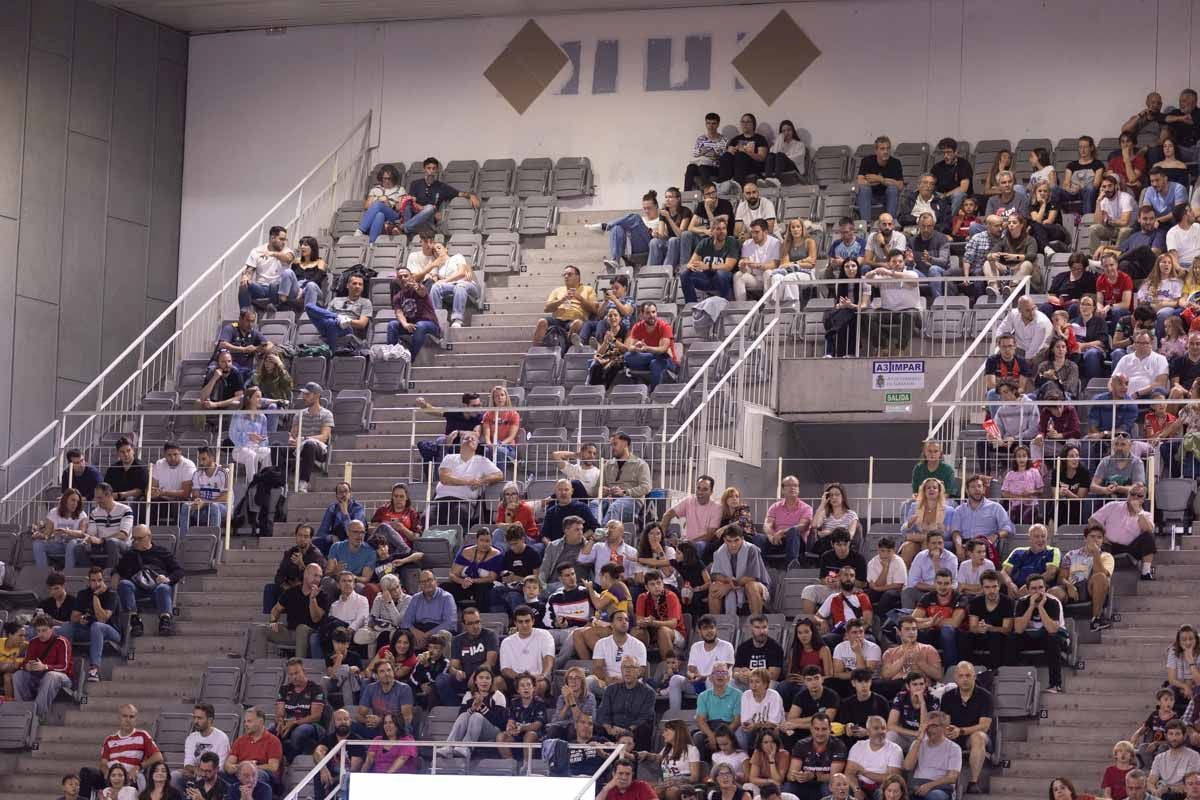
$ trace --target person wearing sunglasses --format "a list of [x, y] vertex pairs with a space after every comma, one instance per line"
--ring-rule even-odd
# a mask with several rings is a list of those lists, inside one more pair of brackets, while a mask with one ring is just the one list
[[1156, 551], [1153, 516], [1145, 507], [1147, 494], [1146, 485], [1140, 481], [1131, 485], [1127, 498], [1114, 500], [1105, 504], [1096, 511], [1088, 521], [1088, 525], [1099, 524], [1105, 528], [1103, 550], [1115, 556], [1126, 553], [1133, 556], [1140, 564], [1141, 580], [1150, 581], [1155, 580], [1153, 569], [1153, 558]]

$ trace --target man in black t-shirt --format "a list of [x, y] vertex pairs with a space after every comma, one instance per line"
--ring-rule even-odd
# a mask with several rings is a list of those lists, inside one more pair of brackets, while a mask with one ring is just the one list
[[[352, 719], [349, 710], [339, 709], [333, 713], [331, 731], [322, 738], [313, 753], [314, 761], [319, 761], [340, 742], [351, 738]], [[326, 798], [339, 782], [341, 760], [333, 757], [318, 774], [317, 779], [321, 789], [320, 796]], [[346, 748], [346, 762], [351, 772], [358, 772], [365, 757], [365, 748], [361, 746], [351, 746]]]
[[868, 223], [871, 221], [871, 206], [873, 201], [878, 201], [884, 204], [886, 212], [894, 217], [898, 215], [899, 197], [904, 185], [903, 169], [899, 160], [890, 157], [891, 141], [887, 136], [878, 136], [875, 141], [875, 153], [863, 158], [859, 166], [856, 182], [856, 202], [860, 219]]
[[518, 524], [511, 524], [505, 527], [504, 535], [506, 546], [503, 556], [504, 566], [499, 577], [500, 581], [495, 585], [493, 602], [496, 606], [496, 601], [511, 614], [524, 599], [523, 579], [531, 575], [536, 575], [542, 563], [541, 553], [528, 545], [523, 527]]
[[1195, 380], [1200, 377], [1200, 332], [1193, 332], [1188, 334], [1186, 350], [1184, 354], [1171, 358], [1169, 363], [1170, 393], [1170, 399], [1186, 399], [1190, 394], [1190, 390]]
[[480, 612], [472, 606], [462, 612], [463, 632], [456, 635], [451, 642], [449, 667], [435, 681], [441, 705], [455, 706], [460, 704], [467, 689], [467, 681], [477, 668], [486, 665], [496, 671], [498, 662], [498, 641], [494, 632], [483, 627]]
[[459, 437], [466, 432], [479, 432], [483, 414], [477, 411], [483, 404], [476, 392], [464, 392], [461, 399], [463, 409], [457, 411], [445, 409], [432, 405], [423, 398], [419, 397], [415, 401], [419, 410], [430, 415], [443, 417], [445, 425], [443, 434], [432, 440], [423, 440], [418, 443], [418, 449], [426, 463], [439, 462], [448, 454], [456, 451], [459, 444]]
[[897, 694], [887, 717], [888, 729], [887, 738], [906, 750], [916, 737], [924, 716], [940, 708], [939, 701], [930, 691], [926, 677], [920, 672], [912, 671], [905, 677], [905, 688]]
[[275, 724], [273, 732], [282, 741], [285, 759], [290, 763], [297, 755], [310, 755], [324, 733], [320, 724], [326, 704], [324, 691], [320, 684], [308, 679], [301, 658], [292, 658], [287, 663], [287, 680], [279, 689], [275, 707]]
[[863, 555], [852, 549], [851, 537], [845, 529], [837, 529], [828, 536], [830, 549], [821, 554], [818, 563], [818, 575], [823, 578], [831, 573], [840, 573], [842, 567], [847, 566], [853, 567], [855, 572], [855, 588], [860, 589], [866, 589], [867, 564]]
[[852, 671], [850, 682], [854, 692], [851, 696], [840, 701], [837, 715], [838, 719], [845, 727], [842, 738], [848, 749], [857, 741], [867, 738], [866, 722], [868, 717], [877, 716], [886, 719], [890, 710], [890, 704], [883, 696], [872, 691], [873, 674], [869, 668], [859, 668]]
[[65, 590], [65, 576], [61, 573], [53, 571], [46, 577], [47, 597], [38, 603], [39, 612], [53, 620], [56, 625], [70, 622], [72, 613], [76, 607], [75, 601]]
[[976, 685], [976, 674], [972, 663], [964, 661], [955, 666], [955, 687], [945, 692], [941, 699], [940, 710], [949, 717], [949, 725], [945, 732], [946, 737], [957, 743], [969, 756], [971, 772], [967, 793], [982, 793], [978, 784], [987, 753], [990, 729], [994, 713], [994, 703], [990, 693]]
[[680, 236], [679, 252], [678, 256], [680, 264], [687, 264], [700, 240], [711, 236], [714, 221], [719, 217], [724, 217], [729, 225], [733, 222], [735, 209], [729, 200], [718, 197], [718, 189], [715, 183], [707, 183], [701, 186], [702, 199], [695, 207], [689, 220], [687, 228]]
[[935, 179], [935, 190], [939, 195], [949, 198], [951, 217], [957, 213], [962, 202], [971, 192], [971, 184], [974, 170], [966, 159], [958, 158], [958, 142], [949, 136], [938, 141], [937, 148], [943, 159], [932, 165], [930, 171]]
[[[968, 630], [958, 632], [960, 656], [966, 661], [973, 663], [983, 663], [991, 669], [996, 669], [1007, 662], [1012, 642], [1014, 607], [1012, 599], [1000, 592], [1000, 576], [995, 570], [987, 570], [980, 574], [981, 593], [970, 600], [967, 605]], [[980, 650], [987, 648], [987, 658], [980, 658]]]
[[1042, 650], [1041, 659], [1049, 669], [1050, 685], [1046, 691], [1053, 693], [1062, 692], [1062, 683], [1059, 630], [1062, 626], [1063, 615], [1061, 602], [1046, 592], [1045, 578], [1040, 574], [1033, 574], [1025, 581], [1029, 594], [1017, 600], [1014, 612], [1014, 631], [1017, 637], [1016, 646], [1020, 651], [1031, 650]]
[[752, 671], [760, 668], [767, 669], [773, 682], [778, 681], [782, 673], [784, 656], [781, 646], [769, 636], [769, 624], [765, 615], [754, 615], [748, 620], [751, 636], [739, 644], [736, 650], [733, 674], [735, 684], [744, 691], [749, 687], [749, 676]]
[[118, 621], [114, 618], [118, 610], [119, 600], [116, 592], [107, 585], [102, 567], [94, 566], [88, 570], [88, 586], [76, 593], [69, 623], [60, 627], [57, 633], [74, 642], [87, 642], [89, 646], [89, 666], [87, 672], [87, 681], [94, 682], [100, 681], [100, 668], [105, 641], [119, 642], [121, 637], [116, 627]]
[[[305, 658], [308, 652], [310, 636], [315, 634], [330, 605], [330, 600], [321, 590], [322, 568], [316, 564], [309, 564], [304, 571], [301, 584], [290, 588], [282, 594], [270, 612], [267, 636], [269, 641], [279, 644], [294, 644], [297, 658]], [[286, 624], [280, 621], [286, 615]]]
[[831, 719], [837, 716], [840, 700], [836, 692], [824, 686], [822, 673], [819, 666], [809, 664], [802, 672], [804, 687], [794, 693], [785, 721], [777, 727], [784, 740], [784, 745], [788, 747], [794, 745], [803, 734], [810, 731], [813, 717], [822, 713]]
[[819, 713], [811, 718], [811, 735], [798, 742], [791, 749], [791, 759], [783, 790], [793, 794], [802, 800], [818, 800], [827, 794], [830, 775], [844, 772], [847, 750], [842, 740], [831, 736], [831, 718], [825, 714]]

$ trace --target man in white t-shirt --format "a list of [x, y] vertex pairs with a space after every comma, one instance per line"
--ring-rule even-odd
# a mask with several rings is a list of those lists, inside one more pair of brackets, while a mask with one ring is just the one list
[[550, 456], [557, 464], [560, 474], [572, 483], [572, 489], [577, 495], [580, 488], [587, 497], [594, 498], [598, 496], [600, 480], [600, 470], [597, 464], [597, 448], [595, 444], [586, 443], [581, 445], [577, 454], [571, 451], [554, 451]]
[[892, 610], [901, 607], [901, 593], [906, 584], [908, 576], [907, 564], [897, 555], [894, 540], [886, 535], [877, 542], [877, 553], [867, 564], [867, 583], [866, 592], [872, 603], [873, 611], [884, 617]]
[[668, 694], [671, 710], [681, 710], [684, 695], [695, 697], [704, 689], [715, 663], [733, 664], [736, 659], [736, 653], [731, 643], [717, 637], [717, 629], [715, 617], [707, 614], [700, 618], [696, 628], [701, 638], [690, 647], [687, 668], [687, 675], [673, 675], [669, 682]]
[[477, 453], [478, 437], [475, 433], [467, 432], [460, 435], [460, 452], [447, 454], [439, 466], [438, 474], [439, 478], [435, 491], [435, 516], [439, 524], [459, 524], [464, 531], [469, 528], [475, 517], [477, 502], [487, 486], [503, 480], [503, 473], [491, 460]]
[[1197, 224], [1197, 216], [1200, 215], [1200, 210], [1191, 206], [1182, 206], [1176, 212], [1177, 223], [1166, 233], [1166, 243], [1167, 251], [1175, 258], [1176, 267], [1185, 270], [1190, 270], [1195, 259], [1200, 256], [1200, 224]]
[[856, 669], [868, 669], [877, 674], [882, 657], [881, 648], [875, 643], [866, 639], [866, 626], [862, 619], [852, 619], [845, 623], [845, 638], [834, 648], [832, 656], [834, 672], [833, 677], [846, 682], [848, 687], [851, 673]]
[[701, 475], [696, 479], [695, 492], [667, 510], [659, 522], [665, 531], [675, 519], [684, 519], [684, 538], [695, 545], [698, 553], [703, 555], [713, 541], [719, 527], [722, 512], [719, 502], [713, 499], [715, 480], [707, 475]]
[[768, 233], [768, 220], [759, 218], [752, 221], [749, 227], [750, 236], [742, 245], [738, 269], [734, 274], [733, 279], [735, 300], [744, 301], [748, 299], [748, 293], [752, 291], [757, 295], [761, 295], [768, 274], [779, 267], [780, 259], [780, 241]]
[[1089, 231], [1093, 249], [1098, 247], [1100, 243], [1112, 243], [1119, 246], [1127, 236], [1133, 232], [1135, 205], [1134, 198], [1126, 192], [1120, 191], [1118, 176], [1110, 173], [1103, 178], [1100, 183], [1095, 215], [1095, 223], [1090, 227]]
[[220, 763], [224, 763], [228, 755], [230, 745], [227, 734], [214, 726], [215, 710], [211, 704], [202, 702], [194, 705], [192, 730], [185, 739], [183, 753], [184, 757], [182, 769], [172, 779], [172, 784], [182, 795], [186, 782], [196, 777], [200, 757], [206, 752], [216, 753]]
[[165, 505], [155, 506], [155, 519], [158, 524], [168, 524], [175, 519], [178, 504], [190, 498], [192, 477], [196, 469], [195, 463], [183, 456], [180, 447], [172, 441], [163, 446], [163, 457], [154, 464], [152, 470], [152, 501], [158, 501]]
[[628, 613], [624, 611], [614, 611], [610, 618], [612, 634], [597, 641], [592, 653], [593, 673], [587, 676], [587, 686], [598, 696], [603, 695], [603, 690], [610, 682], [622, 680], [621, 664], [623, 658], [630, 657], [643, 669], [647, 664], [647, 653], [645, 645], [639, 640], [629, 634], [630, 623]]
[[900, 775], [903, 767], [903, 752], [899, 745], [886, 739], [886, 722], [881, 716], [873, 715], [867, 718], [866, 723], [868, 738], [855, 743], [850, 749], [845, 770], [847, 776], [852, 782], [857, 780], [857, 786], [870, 798], [884, 780], [893, 775]]
[[750, 233], [751, 225], [755, 220], [762, 219], [766, 221], [768, 233], [774, 233], [776, 222], [776, 210], [772, 201], [762, 197], [757, 183], [753, 181], [747, 181], [742, 188], [742, 198], [737, 207], [734, 216], [734, 235], [740, 241], [746, 239]]
[[228, 471], [216, 464], [214, 451], [207, 447], [201, 447], [197, 453], [198, 465], [192, 474], [190, 484], [190, 500], [180, 506], [179, 522], [181, 535], [186, 535], [190, 525], [223, 526], [228, 504], [227, 483]]
[[1149, 332], [1141, 331], [1134, 335], [1132, 351], [1123, 356], [1113, 368], [1113, 376], [1124, 376], [1128, 381], [1128, 391], [1136, 400], [1153, 396], [1166, 398], [1168, 393], [1169, 364], [1165, 356], [1153, 350], [1153, 343]]
[[532, 610], [526, 606], [519, 606], [514, 613], [513, 618], [517, 633], [504, 638], [499, 649], [499, 661], [500, 671], [509, 686], [517, 686], [516, 678], [524, 672], [533, 676], [538, 693], [544, 698], [548, 695], [550, 679], [553, 673], [555, 656], [555, 643], [550, 633], [546, 629], [535, 628]]
[[295, 300], [299, 293], [299, 285], [295, 274], [289, 267], [295, 260], [295, 255], [286, 245], [288, 237], [287, 230], [281, 226], [274, 226], [270, 228], [268, 242], [251, 250], [247, 257], [239, 285], [238, 298], [239, 309], [250, 307], [255, 300], [266, 300], [273, 305], [283, 305]]
[[886, 264], [878, 266], [866, 275], [866, 281], [879, 296], [879, 307], [868, 310], [868, 334], [877, 347], [886, 347], [889, 352], [906, 350], [913, 334], [920, 330], [922, 304], [918, 280], [920, 276], [916, 271], [905, 268], [904, 253], [898, 250], [890, 250]]

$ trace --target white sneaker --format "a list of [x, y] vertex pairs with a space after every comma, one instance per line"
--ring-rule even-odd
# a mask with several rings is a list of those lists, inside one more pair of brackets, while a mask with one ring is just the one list
[[309, 485], [307, 481], [299, 481], [298, 486], [298, 493], [309, 493]]
[[354, 234], [357, 237], [362, 237], [366, 235], [365, 233], [358, 229], [355, 229]]
[[610, 258], [606, 258], [602, 261], [608, 272], [616, 272], [620, 269], [621, 265], [619, 260]]
[[458, 757], [469, 761], [471, 756], [470, 749], [463, 747], [454, 748], [455, 753]]
[[585, 228], [591, 231], [598, 232], [603, 232], [605, 228], [604, 223], [588, 223], [590, 224], [585, 224]]
[[451, 758], [455, 756], [456, 749], [448, 746], [438, 747], [436, 752], [439, 757], [446, 758]]
[[451, 328], [462, 328], [463, 324], [462, 320], [453, 320], [451, 324]]
[[1054, 249], [1049, 246], [1044, 247], [1044, 252], [1047, 258], [1051, 258], [1057, 253]]

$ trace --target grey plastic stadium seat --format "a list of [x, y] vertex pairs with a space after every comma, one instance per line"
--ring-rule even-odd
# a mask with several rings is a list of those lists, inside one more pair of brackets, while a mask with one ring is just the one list
[[776, 207], [779, 218], [782, 222], [795, 218], [800, 218], [808, 220], [815, 218], [820, 190], [816, 186], [795, 184], [781, 187]]
[[[393, 393], [407, 391], [411, 366], [410, 360], [398, 359], [390, 360], [372, 359], [367, 378], [367, 388], [374, 392], [386, 392]], [[380, 343], [387, 341], [383, 339]]]
[[[648, 401], [649, 392], [647, 384], [621, 384], [613, 387], [608, 393], [607, 400], [608, 405], [645, 405]], [[611, 427], [624, 429], [629, 426], [639, 426], [645, 423], [646, 411], [642, 409], [624, 409], [610, 408], [605, 410], [603, 418], [606, 424]]]
[[[147, 415], [142, 418], [142, 429], [143, 437], [148, 441], [163, 441], [169, 438], [169, 433], [174, 423], [174, 415]], [[174, 411], [178, 406], [178, 400], [175, 392], [150, 392], [141, 400], [140, 407], [142, 411]]]
[[1007, 149], [1011, 151], [1013, 148], [1010, 140], [1006, 139], [986, 139], [979, 141], [975, 147], [975, 152], [977, 157], [982, 154], [991, 154], [993, 155], [1001, 150]]
[[28, 750], [36, 742], [38, 725], [34, 705], [30, 702], [15, 702], [11, 701], [0, 704], [0, 750]]
[[441, 179], [445, 183], [464, 192], [475, 192], [477, 177], [480, 168], [478, 162], [474, 160], [451, 160], [443, 169]]
[[849, 147], [844, 145], [832, 146], [827, 145], [817, 149], [813, 157], [813, 175], [819, 185], [824, 186], [845, 181], [848, 176], [848, 169], [851, 152]]
[[575, 386], [585, 384], [588, 378], [591, 361], [594, 353], [573, 348], [564, 356], [561, 378], [562, 384], [569, 389]]
[[505, 232], [490, 234], [483, 248], [481, 264], [484, 273], [512, 274], [521, 272], [521, 251], [518, 234]]
[[209, 702], [223, 701], [228, 702], [235, 702], [240, 695], [242, 678], [242, 670], [240, 666], [223, 666], [209, 665], [202, 676], [198, 701]]
[[640, 269], [636, 278], [634, 295], [639, 302], [671, 302], [674, 297], [674, 276], [672, 266], [648, 266]]
[[250, 706], [257, 706], [264, 709], [269, 708], [273, 710], [279, 689], [283, 682], [285, 673], [284, 667], [276, 660], [257, 660], [247, 671], [243, 685], [242, 695], [240, 699], [243, 705]]
[[295, 334], [296, 326], [293, 320], [284, 318], [275, 318], [261, 321], [258, 326], [263, 337], [278, 348], [285, 345], [291, 345]]
[[[728, 336], [756, 305], [755, 301], [731, 301], [723, 307], [718, 317], [717, 325], [718, 339]], [[743, 330], [745, 337], [752, 337], [757, 335], [763, 324], [763, 315], [759, 313]]]
[[404, 237], [385, 237], [381, 237], [371, 246], [366, 265], [381, 275], [395, 271], [404, 261], [407, 247]]
[[[567, 395], [566, 406], [605, 406], [606, 394], [603, 386], [580, 385], [572, 388]], [[585, 419], [599, 415], [599, 411], [584, 412]]]
[[328, 261], [331, 271], [335, 273], [344, 271], [357, 264], [365, 264], [368, 244], [366, 237], [351, 236], [340, 239], [334, 247], [331, 257]]
[[385, 277], [376, 277], [371, 279], [368, 289], [368, 295], [371, 301], [375, 315], [372, 319], [372, 327], [379, 317], [378, 314], [381, 309], [389, 309], [391, 305], [391, 278]]
[[822, 194], [821, 209], [821, 222], [827, 225], [834, 225], [841, 217], [854, 217], [855, 206], [853, 185], [848, 183], [829, 184]]
[[462, 255], [473, 266], [480, 264], [480, 254], [482, 250], [482, 236], [474, 233], [457, 233], [450, 238], [447, 247], [447, 252], [451, 255]]
[[339, 209], [335, 214], [331, 232], [335, 239], [341, 239], [347, 237], [352, 237], [361, 221], [363, 210], [360, 208], [356, 209]]
[[494, 195], [485, 201], [481, 210], [478, 225], [479, 232], [485, 235], [493, 235], [501, 233], [510, 233], [516, 228], [519, 205], [519, 199], [513, 195]]
[[587, 157], [562, 157], [556, 162], [553, 175], [553, 194], [559, 198], [573, 198], [594, 195], [594, 187], [591, 163]]
[[962, 296], [940, 296], [934, 300], [932, 306], [926, 314], [926, 318], [922, 328], [922, 335], [927, 338], [940, 339], [951, 339], [961, 337], [967, 329], [966, 322], [970, 311], [969, 298]]
[[410, 186], [417, 181], [423, 179], [424, 175], [424, 169], [422, 160], [418, 160], [408, 165], [407, 170], [403, 173], [402, 186], [406, 188]]
[[532, 428], [555, 427], [562, 427], [563, 415], [561, 408], [564, 402], [566, 391], [563, 386], [546, 384], [532, 387], [525, 400], [525, 404], [528, 408], [522, 415], [524, 423]]
[[892, 154], [901, 162], [905, 179], [919, 175], [929, 169], [930, 149], [927, 143], [904, 142], [897, 145]]
[[488, 159], [483, 164], [479, 172], [477, 193], [483, 198], [490, 198], [503, 195], [507, 195], [512, 192], [516, 171], [516, 162], [512, 159]]
[[548, 193], [551, 187], [551, 174], [553, 170], [553, 162], [548, 158], [528, 158], [521, 161], [516, 173], [516, 195], [523, 199], [537, 195], [544, 195]]
[[552, 385], [557, 383], [561, 364], [561, 356], [556, 352], [536, 352], [532, 350], [526, 354], [520, 372], [519, 383], [528, 388], [541, 385]]
[[995, 679], [994, 699], [996, 716], [1001, 719], [1035, 718], [1038, 714], [1040, 703], [1040, 688], [1036, 668], [1024, 666], [1002, 666], [997, 671]]
[[545, 195], [536, 195], [525, 198], [521, 208], [518, 229], [518, 234], [530, 236], [541, 236], [553, 234], [557, 229], [558, 212], [557, 201], [554, 197]]
[[294, 358], [292, 365], [292, 377], [298, 386], [311, 381], [324, 384], [329, 361], [323, 356], [304, 356]]
[[[361, 389], [347, 388], [339, 391], [335, 398], [331, 409], [335, 419], [336, 430], [340, 433], [349, 433], [354, 434], [365, 433], [369, 430], [372, 407], [372, 394], [370, 389]], [[343, 359], [334, 359], [334, 370], [336, 371], [338, 361]]]
[[208, 368], [209, 358], [207, 355], [199, 358], [188, 357], [181, 360], [177, 369], [175, 388], [181, 395], [186, 392], [203, 388]]
[[471, 206], [470, 201], [465, 198], [454, 198], [447, 207], [444, 213], [439, 229], [446, 234], [452, 237], [462, 234], [473, 234], [477, 228], [479, 211]]
[[177, 547], [176, 557], [184, 571], [190, 574], [194, 573], [211, 572], [216, 569], [219, 541], [216, 528], [204, 528], [192, 527]]
[[[713, 341], [695, 341], [688, 345], [683, 364], [684, 372], [689, 378], [697, 373], [714, 353], [720, 348], [721, 343]], [[726, 351], [722, 351], [722, 355], [717, 358], [714, 363], [715, 372], [711, 375], [718, 376], [724, 373], [726, 360]]]
[[360, 355], [354, 356], [335, 356], [331, 361], [328, 374], [328, 387], [335, 392], [350, 389], [361, 389], [365, 384], [367, 357]]

